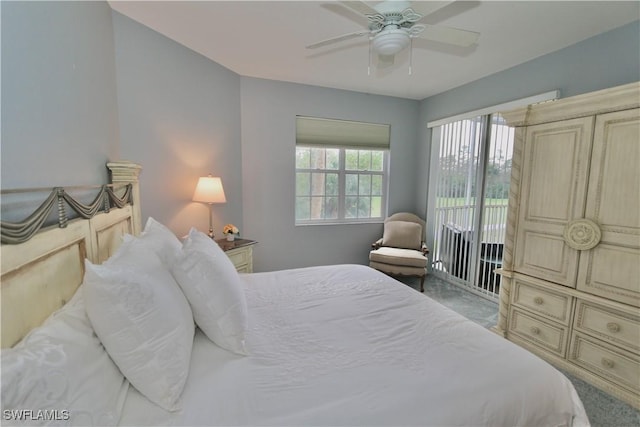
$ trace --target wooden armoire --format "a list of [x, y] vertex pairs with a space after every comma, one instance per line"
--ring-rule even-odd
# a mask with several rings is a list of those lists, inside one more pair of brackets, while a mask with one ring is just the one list
[[537, 354], [555, 365], [633, 405], [640, 407], [640, 85], [635, 83], [578, 96], [534, 105], [503, 113], [508, 125], [516, 127], [506, 237], [503, 259], [499, 321], [494, 331]]

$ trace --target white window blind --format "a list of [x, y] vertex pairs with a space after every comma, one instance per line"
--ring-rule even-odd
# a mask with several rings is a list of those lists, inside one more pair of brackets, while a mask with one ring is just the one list
[[389, 149], [390, 143], [390, 125], [342, 120], [311, 117], [296, 116], [296, 144], [306, 146], [342, 147], [347, 148], [372, 149]]

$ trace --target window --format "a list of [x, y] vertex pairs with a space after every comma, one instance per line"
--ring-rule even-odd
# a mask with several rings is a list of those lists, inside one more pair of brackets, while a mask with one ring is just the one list
[[433, 130], [429, 189], [427, 242], [431, 249], [433, 274], [449, 281], [468, 286], [475, 292], [488, 297], [498, 298], [501, 277], [493, 271], [502, 265], [512, 158], [515, 134], [498, 112], [559, 98], [558, 90], [427, 123]]
[[493, 271], [501, 266], [506, 227], [506, 220], [514, 137], [514, 129], [507, 126], [501, 116], [492, 114], [473, 117], [441, 125], [434, 130], [433, 142], [439, 146], [439, 155], [435, 169], [435, 203], [432, 218], [434, 240], [433, 251], [433, 270], [435, 274], [448, 280], [464, 284], [487, 296], [498, 297], [500, 277]]
[[[295, 220], [297, 225], [306, 224], [380, 221], [386, 217], [386, 199], [388, 160], [388, 125], [384, 125], [298, 117], [296, 156]], [[387, 136], [381, 138], [372, 131], [371, 126], [375, 127], [373, 131], [386, 132]], [[354, 142], [354, 134], [361, 138], [360, 143]], [[365, 128], [363, 133], [356, 130], [358, 126]], [[382, 144], [375, 144], [379, 140], [387, 141]], [[346, 143], [337, 144], [336, 139]], [[317, 143], [320, 138], [324, 138], [322, 143]], [[313, 134], [313, 138], [306, 137]]]

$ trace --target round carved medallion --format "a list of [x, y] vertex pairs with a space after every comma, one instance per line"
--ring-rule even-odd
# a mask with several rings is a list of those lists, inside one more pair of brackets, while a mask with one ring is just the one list
[[601, 232], [599, 226], [594, 222], [588, 219], [579, 219], [569, 222], [565, 227], [563, 235], [565, 242], [572, 248], [578, 250], [587, 250], [593, 248], [600, 242], [601, 236]]

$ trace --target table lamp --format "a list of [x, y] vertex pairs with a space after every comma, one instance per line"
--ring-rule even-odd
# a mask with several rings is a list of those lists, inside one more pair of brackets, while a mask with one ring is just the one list
[[210, 174], [208, 177], [200, 177], [193, 196], [193, 201], [207, 203], [209, 206], [209, 237], [214, 238], [213, 225], [213, 220], [212, 203], [226, 203], [226, 199], [220, 177], [214, 177]]

